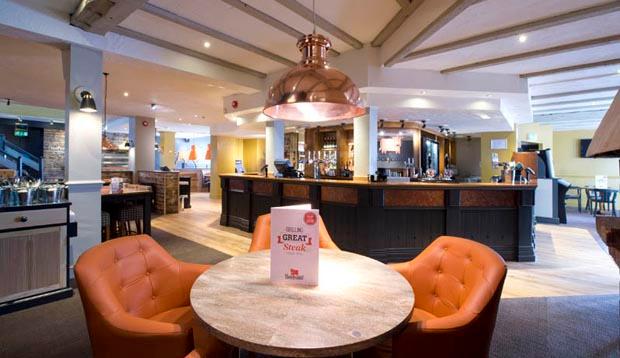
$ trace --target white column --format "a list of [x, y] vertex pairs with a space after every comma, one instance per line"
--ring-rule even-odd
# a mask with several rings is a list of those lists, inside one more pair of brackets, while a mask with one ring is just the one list
[[277, 172], [273, 161], [284, 159], [284, 136], [285, 128], [283, 120], [275, 120], [273, 121], [266, 122], [266, 128], [265, 157], [266, 163], [269, 167], [269, 173], [273, 174]]
[[[103, 94], [102, 77], [103, 52], [71, 44], [62, 54], [65, 85], [65, 177], [69, 190], [69, 199], [72, 203], [71, 210], [75, 213], [78, 224], [78, 237], [71, 240], [70, 255], [72, 265], [81, 254], [89, 248], [101, 242], [101, 158]], [[87, 113], [79, 111], [80, 103], [75, 97], [74, 92], [77, 87], [84, 87], [93, 94], [97, 109], [96, 113]]]
[[354, 177], [359, 178], [367, 178], [369, 174], [375, 174], [377, 167], [377, 107], [368, 107], [365, 115], [354, 118]]
[[142, 117], [137, 116], [133, 119], [135, 154], [135, 171], [149, 170], [150, 171], [155, 169], [155, 151], [154, 151], [156, 131], [154, 118]]

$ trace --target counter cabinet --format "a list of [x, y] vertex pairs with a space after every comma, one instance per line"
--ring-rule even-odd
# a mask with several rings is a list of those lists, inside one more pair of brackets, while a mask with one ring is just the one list
[[0, 207], [0, 314], [6, 313], [63, 298], [70, 297], [73, 292], [69, 284], [69, 211], [70, 203], [32, 205], [23, 207]]
[[320, 211], [321, 215], [332, 238], [342, 249], [366, 255], [384, 262], [395, 262], [409, 260], [417, 255], [439, 235], [451, 235], [468, 238], [490, 246], [508, 261], [535, 261], [533, 211], [535, 186], [528, 185], [458, 184], [433, 184], [415, 185], [411, 183], [395, 184], [363, 184], [359, 182], [343, 183], [315, 180], [308, 181], [232, 175], [224, 175], [221, 180], [222, 192], [222, 206], [221, 225], [234, 227], [251, 232], [257, 217], [270, 211], [270, 207], [308, 203]]

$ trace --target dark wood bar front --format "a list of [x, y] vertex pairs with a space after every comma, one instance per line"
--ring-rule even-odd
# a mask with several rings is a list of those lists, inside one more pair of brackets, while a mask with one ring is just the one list
[[229, 174], [221, 176], [222, 196], [222, 212], [220, 224], [252, 232], [257, 216], [270, 212], [270, 207], [308, 203], [318, 209], [333, 239], [341, 249], [366, 255], [384, 262], [392, 262], [408, 260], [416, 256], [439, 235], [450, 235], [468, 238], [489, 245], [507, 260], [516, 261], [535, 261], [533, 208], [535, 185], [519, 185], [488, 183], [370, 183], [364, 180], [347, 180], [285, 179], [252, 175]]

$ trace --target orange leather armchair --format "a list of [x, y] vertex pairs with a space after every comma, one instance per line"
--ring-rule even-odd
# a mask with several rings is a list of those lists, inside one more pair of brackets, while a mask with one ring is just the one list
[[[248, 252], [270, 249], [271, 225], [271, 221], [270, 214], [264, 214], [257, 218], [250, 247]], [[333, 242], [321, 217], [319, 215], [319, 247], [322, 248], [340, 250], [337, 245]]]
[[390, 265], [408, 280], [415, 292], [415, 303], [410, 322], [403, 332], [392, 339], [391, 349], [393, 357], [431, 356], [436, 357], [484, 357], [488, 356], [500, 298], [507, 269], [504, 261], [495, 251], [484, 245], [470, 240], [447, 236], [443, 236], [438, 238], [412, 261]]
[[90, 249], [80, 256], [74, 268], [76, 279], [85, 313], [93, 353], [95, 357], [134, 357], [138, 356], [159, 357], [183, 357], [194, 348], [193, 333], [194, 318], [189, 299], [190, 289], [197, 277], [210, 266], [179, 262], [171, 256], [148, 235], [134, 235], [105, 242]]

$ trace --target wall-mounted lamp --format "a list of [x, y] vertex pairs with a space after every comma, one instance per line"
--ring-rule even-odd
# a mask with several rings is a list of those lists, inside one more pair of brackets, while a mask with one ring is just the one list
[[426, 120], [421, 120], [422, 126], [422, 128], [426, 128]]
[[90, 113], [98, 112], [97, 111], [96, 105], [93, 94], [93, 91], [87, 89], [83, 87], [77, 87], [74, 92], [74, 94], [78, 102], [80, 102], [80, 111]]
[[404, 128], [405, 124], [405, 121], [404, 120], [400, 120], [400, 128]]
[[383, 128], [384, 124], [384, 120], [382, 119], [380, 119], [379, 122], [379, 128]]

